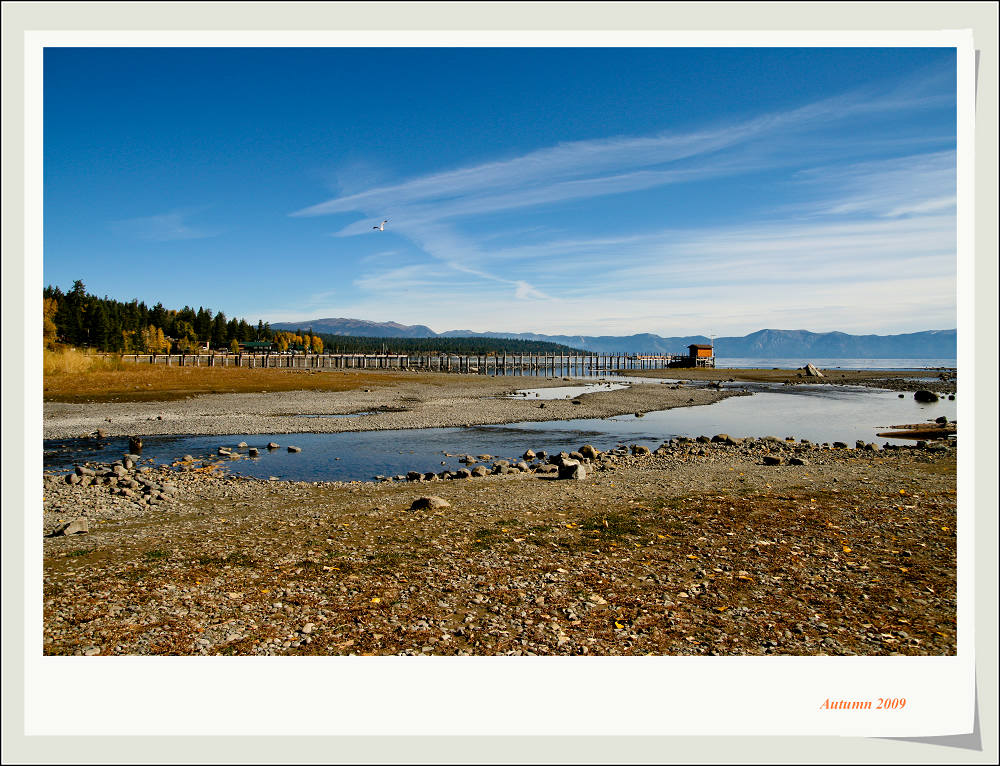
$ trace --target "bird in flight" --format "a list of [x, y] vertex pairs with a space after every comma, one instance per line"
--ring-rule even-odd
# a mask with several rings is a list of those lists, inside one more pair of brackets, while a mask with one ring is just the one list
[[385, 224], [387, 223], [389, 219], [385, 219], [379, 225], [373, 226], [373, 229], [381, 231], [384, 231]]

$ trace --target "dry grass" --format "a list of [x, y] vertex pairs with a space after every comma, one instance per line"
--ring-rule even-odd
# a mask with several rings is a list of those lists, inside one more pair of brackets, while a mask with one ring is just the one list
[[44, 400], [49, 401], [82, 402], [134, 401], [168, 401], [206, 393], [252, 393], [308, 390], [333, 392], [352, 390], [369, 385], [388, 385], [411, 382], [435, 382], [429, 375], [388, 371], [316, 371], [304, 370], [194, 367], [168, 367], [164, 365], [141, 365], [111, 357], [92, 356], [74, 350], [59, 352], [44, 352]]
[[71, 376], [94, 372], [110, 372], [124, 369], [124, 365], [120, 358], [109, 356], [89, 354], [71, 347], [63, 347], [54, 350], [46, 349], [43, 353], [43, 372], [46, 379], [50, 377]]

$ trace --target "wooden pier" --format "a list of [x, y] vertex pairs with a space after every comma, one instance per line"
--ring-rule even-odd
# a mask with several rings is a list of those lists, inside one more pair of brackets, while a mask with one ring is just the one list
[[664, 369], [682, 367], [714, 367], [715, 357], [695, 357], [677, 354], [499, 354], [477, 355], [441, 354], [372, 354], [324, 353], [318, 354], [267, 352], [188, 354], [128, 354], [120, 356], [123, 361], [138, 364], [156, 364], [183, 367], [266, 368], [333, 370], [364, 369], [420, 370], [466, 374], [495, 375], [598, 375], [619, 371]]

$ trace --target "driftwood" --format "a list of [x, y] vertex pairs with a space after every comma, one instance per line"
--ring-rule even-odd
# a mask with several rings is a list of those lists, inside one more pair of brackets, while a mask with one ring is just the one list
[[914, 439], [918, 440], [941, 439], [957, 434], [957, 427], [955, 423], [942, 424], [930, 423], [921, 423], [919, 424], [904, 424], [890, 426], [896, 430], [876, 433], [878, 437], [887, 438]]

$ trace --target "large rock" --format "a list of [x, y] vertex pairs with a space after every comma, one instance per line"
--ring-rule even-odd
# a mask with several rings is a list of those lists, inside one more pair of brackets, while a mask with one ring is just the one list
[[444, 499], [438, 496], [423, 496], [414, 501], [410, 506], [410, 510], [435, 509], [449, 507], [450, 503]]
[[914, 399], [919, 402], [928, 403], [936, 402], [940, 399], [937, 394], [933, 392], [925, 390], [919, 390], [914, 393]]
[[489, 473], [488, 469], [482, 465], [478, 465], [473, 468], [471, 472], [473, 476], [479, 477], [483, 477], [488, 475]]
[[141, 438], [137, 436], [130, 436], [128, 440], [128, 448], [131, 453], [139, 453], [142, 451], [143, 443]]
[[811, 363], [808, 363], [803, 369], [806, 375], [810, 377], [824, 377], [823, 373]]
[[89, 524], [86, 518], [81, 517], [62, 525], [52, 532], [51, 536], [66, 536], [76, 534], [84, 534], [89, 533]]
[[593, 446], [589, 444], [584, 444], [579, 450], [579, 452], [584, 458], [592, 460], [596, 459], [600, 453]]
[[564, 479], [581, 480], [586, 478], [587, 474], [586, 468], [583, 464], [573, 460], [564, 460], [558, 468], [558, 478], [562, 480]]
[[631, 447], [631, 451], [634, 456], [647, 456], [651, 454], [650, 448], [642, 445], [634, 445]]

